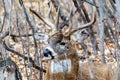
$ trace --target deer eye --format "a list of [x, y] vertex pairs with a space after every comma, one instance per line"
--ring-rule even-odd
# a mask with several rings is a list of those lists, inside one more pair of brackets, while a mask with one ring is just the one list
[[60, 45], [65, 45], [66, 43], [65, 42], [61, 42]]
[[80, 32], [83, 34], [88, 34], [84, 31]]

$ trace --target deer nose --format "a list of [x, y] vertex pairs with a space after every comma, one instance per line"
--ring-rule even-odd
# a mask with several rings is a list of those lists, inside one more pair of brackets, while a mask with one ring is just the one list
[[51, 57], [51, 59], [54, 59], [54, 56], [53, 56], [51, 51], [48, 49], [44, 49], [43, 51], [43, 55], [46, 57], [48, 57], [49, 54]]
[[52, 52], [47, 49], [45, 49], [43, 50], [43, 54], [45, 57], [49, 57], [47, 56]]

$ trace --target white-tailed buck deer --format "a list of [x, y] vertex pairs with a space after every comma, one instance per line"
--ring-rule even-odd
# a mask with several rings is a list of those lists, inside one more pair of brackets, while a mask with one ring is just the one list
[[[111, 77], [111, 67], [110, 69], [109, 65], [105, 65], [97, 63], [83, 63], [81, 64], [79, 60], [78, 54], [73, 46], [71, 42], [72, 41], [76, 42], [81, 43], [87, 38], [89, 33], [82, 29], [84, 29], [88, 28], [90, 26], [95, 23], [96, 19], [96, 11], [94, 8], [94, 12], [90, 22], [86, 24], [82, 25], [80, 25], [76, 28], [74, 28], [74, 25], [70, 25], [67, 27], [66, 28], [64, 27], [57, 31], [58, 25], [58, 19], [55, 20], [55, 24], [54, 25], [51, 21], [50, 23], [50, 19], [49, 19], [37, 14], [34, 10], [31, 9], [32, 14], [33, 13], [52, 29], [53, 29], [52, 31], [53, 35], [49, 38], [48, 43], [43, 51], [43, 55], [46, 57], [43, 59], [42, 60], [47, 62], [47, 72], [44, 77], [44, 80], [114, 80]], [[71, 17], [72, 11], [71, 9], [69, 19], [67, 20], [71, 21], [72, 15]], [[58, 18], [60, 9], [59, 7], [57, 14], [57, 18]], [[76, 35], [76, 37], [72, 36], [75, 35]]]
[[[63, 32], [58, 32], [53, 35], [50, 37], [48, 42], [49, 42], [48, 44], [43, 51], [43, 55], [46, 57], [49, 57], [49, 59], [53, 59], [53, 61], [50, 61], [50, 63], [46, 77], [46, 80], [51, 80], [51, 75], [53, 78], [52, 80], [74, 80], [78, 79], [79, 73], [79, 60], [78, 55], [71, 43], [70, 40], [70, 36], [75, 32], [79, 30], [81, 30], [88, 27], [94, 23], [96, 19], [95, 20], [96, 16], [96, 13], [94, 13], [91, 22], [88, 23], [84, 25], [82, 25], [78, 28], [76, 29], [72, 29], [72, 27], [70, 31], [69, 29], [69, 33], [68, 35], [61, 33]], [[60, 63], [61, 65], [61, 66], [60, 68], [60, 65], [54, 64], [56, 63]], [[64, 68], [66, 68], [66, 65], [68, 69], [67, 72]], [[59, 70], [63, 66], [63, 71]], [[68, 63], [68, 67], [65, 63], [65, 62]], [[54, 65], [55, 65], [54, 67], [50, 67]], [[55, 69], [55, 66], [57, 67], [59, 67]], [[79, 36], [80, 34], [82, 38], [82, 36], [80, 33]], [[82, 40], [84, 40], [83, 38]], [[54, 60], [55, 58], [55, 62]], [[55, 70], [55, 72], [53, 71]], [[84, 35], [84, 32], [83, 33]], [[56, 71], [57, 70], [59, 71]]]

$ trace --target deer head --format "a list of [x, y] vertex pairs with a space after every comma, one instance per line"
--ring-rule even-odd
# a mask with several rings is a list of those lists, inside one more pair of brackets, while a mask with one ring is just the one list
[[[69, 49], [69, 43], [64, 42], [64, 38], [65, 40], [66, 38], [65, 34], [64, 36], [61, 32], [57, 32], [59, 33], [56, 33], [50, 37], [49, 42], [49, 43], [46, 48], [46, 49], [43, 50], [43, 54], [50, 54], [53, 59], [53, 56], [59, 55], [64, 53], [65, 52]], [[69, 33], [69, 36], [66, 36], [69, 37], [71, 37], [70, 40], [72, 39], [72, 40], [80, 42], [84, 41], [89, 35], [88, 31], [86, 31], [88, 30], [83, 28], [87, 28], [92, 25], [95, 21], [95, 19], [96, 15], [94, 13], [93, 20], [91, 22], [84, 25], [80, 25], [82, 26], [78, 28], [73, 30], [70, 30], [71, 33]], [[77, 37], [72, 37], [73, 34], [74, 33], [79, 34], [77, 35], [75, 36]]]
[[[54, 59], [54, 56], [60, 55], [67, 51], [69, 47], [69, 43], [71, 39], [72, 40], [77, 41], [82, 41], [88, 37], [89, 35], [89, 33], [85, 29], [89, 27], [93, 24], [95, 23], [96, 19], [96, 12], [94, 8], [94, 12], [92, 18], [90, 22], [86, 24], [78, 26], [79, 27], [75, 28], [71, 27], [75, 25], [71, 25], [65, 28], [67, 29], [63, 30], [64, 28], [64, 26], [61, 27], [63, 27], [59, 32], [59, 30], [57, 31], [59, 21], [58, 17], [59, 19], [59, 13], [60, 9], [59, 11], [60, 7], [58, 10], [56, 20], [54, 25], [52, 22], [50, 22], [46, 19], [39, 15], [33, 10], [30, 11], [33, 13], [45, 23], [49, 26], [53, 26], [50, 28], [57, 28], [52, 30], [57, 30], [52, 32], [57, 32], [55, 33], [49, 38], [48, 42], [49, 42], [48, 44], [43, 51], [43, 55], [46, 57], [51, 56], [52, 59]], [[72, 8], [71, 10], [68, 18], [69, 22], [70, 24], [72, 20]], [[74, 40], [75, 38], [71, 37], [71, 35], [75, 34], [73, 33], [79, 34], [77, 36], [76, 35], [76, 40]], [[69, 39], [67, 41], [69, 42], [65, 42], [65, 39]]]

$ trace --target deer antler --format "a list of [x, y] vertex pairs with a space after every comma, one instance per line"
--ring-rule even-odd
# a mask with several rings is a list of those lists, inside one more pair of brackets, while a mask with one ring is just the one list
[[94, 12], [91, 22], [88, 23], [80, 26], [80, 27], [71, 31], [70, 35], [79, 30], [81, 30], [89, 27], [96, 22], [96, 12]]
[[[90, 27], [91, 25], [95, 23], [96, 19], [96, 10], [94, 8], [94, 13], [90, 22], [86, 24], [82, 25], [79, 27], [75, 29], [73, 29], [70, 27], [68, 28], [71, 28], [67, 31], [70, 31], [68, 36], [67, 37], [68, 37], [74, 33], [75, 32], [82, 29]], [[50, 37], [48, 41], [51, 46], [54, 47], [55, 47], [56, 44], [61, 42], [63, 39], [63, 37], [66, 37], [63, 33], [59, 32], [56, 33]], [[69, 17], [69, 21], [71, 21], [72, 15], [72, 13], [73, 9], [71, 9], [70, 13], [68, 19]], [[59, 10], [58, 9], [58, 11], [59, 11]]]
[[70, 26], [67, 30], [63, 32], [63, 34], [65, 37], [69, 37], [71, 35], [75, 32], [79, 30], [81, 30], [89, 27], [96, 22], [96, 10], [94, 6], [94, 10], [93, 8], [94, 12], [91, 20], [89, 23], [83, 25], [79, 25], [81, 26], [79, 27], [75, 29], [74, 29]]

